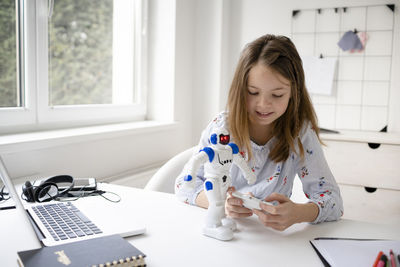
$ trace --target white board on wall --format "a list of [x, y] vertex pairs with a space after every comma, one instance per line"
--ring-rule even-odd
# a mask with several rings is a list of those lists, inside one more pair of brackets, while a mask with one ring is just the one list
[[[320, 126], [324, 128], [370, 131], [379, 131], [387, 125], [389, 120], [389, 112], [390, 88], [392, 80], [392, 71], [394, 31], [394, 12], [399, 12], [389, 5], [350, 7], [296, 10], [292, 17], [292, 39], [302, 57], [309, 56], [337, 59], [337, 73], [332, 84], [332, 91], [330, 95], [312, 93], [311, 97], [319, 119]], [[337, 44], [346, 31], [366, 32], [367, 38], [365, 49], [360, 52], [342, 51]]]

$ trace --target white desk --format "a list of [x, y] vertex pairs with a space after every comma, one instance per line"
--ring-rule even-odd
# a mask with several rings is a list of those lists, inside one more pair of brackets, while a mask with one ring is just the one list
[[[238, 229], [233, 240], [225, 242], [203, 236], [201, 232], [206, 210], [179, 202], [174, 195], [165, 193], [155, 192], [115, 185], [102, 184], [101, 186], [104, 190], [118, 193], [123, 198], [120, 203], [114, 204], [104, 200], [100, 201], [106, 207], [117, 207], [126, 211], [127, 218], [133, 220], [139, 216], [145, 221], [147, 229], [145, 234], [128, 238], [128, 240], [147, 255], [146, 261], [148, 266], [268, 266], [323, 266], [320, 260], [309, 243], [310, 240], [316, 237], [344, 237], [365, 238], [400, 239], [400, 232], [397, 227], [388, 225], [380, 225], [348, 220], [311, 225], [307, 223], [295, 225], [283, 232], [278, 232], [262, 226], [257, 220], [255, 216], [238, 220]], [[35, 242], [16, 245], [12, 248], [7, 248], [6, 253], [3, 252], [4, 241], [1, 246], [1, 255], [2, 261], [16, 263], [16, 250], [28, 249], [29, 243], [34, 244]], [[84, 201], [88, 205], [94, 206], [93, 212], [100, 212], [104, 211], [99, 205], [99, 197], [90, 197], [79, 201]], [[11, 234], [16, 234], [0, 228], [2, 240], [8, 240]], [[35, 236], [26, 236], [18, 240], [33, 240]], [[1, 221], [6, 220], [5, 216], [1, 215]]]

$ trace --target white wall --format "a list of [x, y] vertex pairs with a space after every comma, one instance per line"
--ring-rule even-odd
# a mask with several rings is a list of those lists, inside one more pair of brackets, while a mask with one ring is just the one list
[[193, 125], [193, 141], [198, 142], [201, 131], [214, 116], [221, 110], [220, 103], [221, 81], [221, 59], [222, 37], [223, 27], [222, 29], [223, 4], [222, 0], [206, 0], [202, 1], [196, 1], [195, 6], [195, 26], [194, 30], [195, 34], [194, 57], [195, 63], [193, 67], [194, 74], [193, 85], [193, 103], [192, 112], [196, 124]]

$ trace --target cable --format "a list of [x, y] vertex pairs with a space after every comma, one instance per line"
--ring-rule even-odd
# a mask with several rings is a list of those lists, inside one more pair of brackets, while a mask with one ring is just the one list
[[[97, 189], [91, 190], [87, 190], [90, 185], [87, 185], [83, 186], [77, 190], [70, 190], [62, 194], [58, 194], [58, 189], [56, 194], [52, 196], [47, 193], [45, 194], [48, 194], [50, 198], [48, 199], [52, 199], [60, 202], [64, 202], [75, 201], [79, 199], [84, 197], [95, 196], [100, 196], [109, 201], [115, 203], [117, 203], [121, 201], [121, 197], [117, 194], [113, 192], [106, 191]], [[2, 188], [0, 192], [0, 200], [1, 202], [4, 198], [5, 200], [4, 195], [9, 193], [3, 193], [4, 188]], [[21, 199], [28, 201], [23, 192], [21, 194]], [[105, 196], [105, 194], [110, 194], [115, 197], [107, 196]]]
[[[75, 201], [79, 199], [84, 197], [95, 196], [100, 196], [109, 201], [115, 203], [117, 203], [121, 201], [121, 197], [117, 194], [113, 192], [98, 190], [88, 191], [81, 190], [77, 191], [70, 191], [65, 194], [58, 197], [55, 200], [62, 202]], [[117, 197], [117, 199], [113, 200], [112, 198], [104, 196], [104, 194], [111, 194]]]

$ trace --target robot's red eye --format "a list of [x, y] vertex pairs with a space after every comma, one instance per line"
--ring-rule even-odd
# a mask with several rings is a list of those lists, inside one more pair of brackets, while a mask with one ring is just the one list
[[220, 138], [220, 143], [224, 145], [227, 145], [228, 144], [230, 140], [230, 136], [229, 135], [225, 135], [221, 134], [219, 138]]

